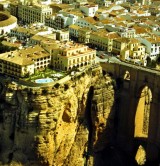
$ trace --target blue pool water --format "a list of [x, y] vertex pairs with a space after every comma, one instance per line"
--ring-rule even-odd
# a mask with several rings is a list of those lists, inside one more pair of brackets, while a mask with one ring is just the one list
[[51, 78], [42, 78], [44, 79], [38, 79], [34, 81], [37, 83], [49, 83], [55, 81]]

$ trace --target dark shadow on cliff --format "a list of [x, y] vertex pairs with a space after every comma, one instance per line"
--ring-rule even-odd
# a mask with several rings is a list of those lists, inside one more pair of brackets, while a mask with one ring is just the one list
[[[133, 161], [136, 155], [139, 146], [143, 146], [144, 149], [146, 154], [146, 161], [144, 165], [145, 166], [159, 166], [160, 162], [160, 148], [157, 142], [155, 142], [151, 139], [149, 138], [153, 138], [152, 133], [152, 132], [156, 135], [151, 129], [155, 129], [155, 124], [156, 124], [152, 117], [159, 116], [155, 114], [154, 106], [153, 108], [152, 106], [153, 102], [151, 102], [149, 119], [146, 117], [140, 121], [144, 120], [143, 125], [147, 123], [149, 123], [148, 132], [148, 138], [136, 137], [135, 136], [136, 128], [135, 124], [136, 114], [138, 110], [138, 106], [140, 105], [140, 99], [142, 100], [143, 94], [142, 96], [142, 92], [146, 86], [149, 86], [145, 80], [139, 88], [137, 84], [136, 83], [136, 88], [133, 88], [132, 80], [132, 76], [130, 80], [126, 80], [123, 78], [117, 78], [116, 81], [116, 92], [117, 96], [115, 96], [115, 105], [114, 128], [117, 134], [116, 136], [117, 138], [115, 147], [119, 147], [118, 150], [124, 151], [123, 155], [124, 154], [129, 157]], [[149, 101], [149, 97], [146, 97], [144, 110], [140, 107], [140, 112], [144, 111], [144, 113]], [[138, 114], [138, 118], [140, 118], [142, 114]], [[152, 160], [151, 161], [150, 156], [153, 156]], [[132, 93], [134, 94], [130, 94], [130, 92]], [[120, 138], [121, 140], [118, 139]]]
[[92, 129], [93, 130], [92, 126], [92, 122], [91, 111], [92, 103], [94, 88], [95, 87], [91, 86], [88, 93], [87, 97], [87, 101], [86, 106], [85, 113], [84, 117], [85, 115], [85, 121], [83, 123], [87, 128], [89, 132], [88, 136], [88, 140], [87, 151], [85, 151], [83, 155], [85, 156], [83, 157], [87, 160], [86, 161], [85, 165], [87, 166], [87, 164], [90, 154], [91, 156], [92, 150], [92, 131], [93, 133]]
[[110, 147], [107, 147], [101, 151], [96, 153], [95, 154], [96, 157], [94, 162], [94, 166], [137, 166], [137, 164], [133, 157], [129, 155], [121, 149], [119, 149], [113, 146], [108, 146]]
[[107, 120], [106, 127], [102, 134], [97, 138], [99, 138], [94, 146], [93, 150], [94, 160], [94, 166], [135, 166], [137, 165], [133, 155], [127, 153], [121, 148], [117, 145], [117, 136], [119, 121], [119, 111], [120, 97], [119, 92], [120, 94], [120, 89], [122, 85], [122, 81], [119, 79], [116, 80], [111, 83], [113, 84], [115, 93], [114, 94], [113, 99], [114, 97], [114, 101], [112, 106]]

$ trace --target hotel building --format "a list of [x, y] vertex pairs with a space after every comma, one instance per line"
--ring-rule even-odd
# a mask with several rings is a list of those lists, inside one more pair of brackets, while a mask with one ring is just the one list
[[67, 70], [67, 71], [70, 70], [75, 67], [75, 68], [79, 68], [85, 66], [92, 65], [90, 64], [95, 64], [96, 52], [97, 51], [90, 48], [87, 46], [75, 43], [68, 42], [68, 43], [62, 45], [58, 48], [54, 50], [52, 50], [52, 65], [54, 69]]

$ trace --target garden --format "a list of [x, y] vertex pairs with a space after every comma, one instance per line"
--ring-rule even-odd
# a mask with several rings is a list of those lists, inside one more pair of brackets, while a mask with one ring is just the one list
[[24, 78], [25, 81], [34, 82], [36, 81], [34, 80], [45, 78], [50, 78], [54, 80], [55, 81], [60, 79], [66, 76], [67, 74], [67, 72], [58, 70], [54, 70], [49, 68], [46, 68], [46, 69], [42, 71], [37, 70], [36, 69], [35, 74], [31, 75], [26, 78]]

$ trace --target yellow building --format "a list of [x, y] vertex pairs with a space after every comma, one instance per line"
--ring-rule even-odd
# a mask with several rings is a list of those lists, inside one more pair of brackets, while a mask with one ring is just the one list
[[119, 35], [115, 32], [108, 32], [105, 30], [100, 30], [96, 32], [92, 32], [90, 35], [90, 44], [91, 42], [92, 46], [97, 47], [108, 52], [111, 52], [112, 50], [113, 43], [113, 39], [115, 39], [119, 37]]
[[9, 75], [16, 77], [25, 77], [23, 76], [34, 74], [36, 70], [43, 69], [44, 69], [49, 65], [51, 61], [51, 57], [44, 49], [37, 45], [37, 46], [34, 47], [30, 47], [26, 49], [16, 50], [17, 51], [8, 52], [1, 54], [0, 55], [0, 73], [6, 74]]
[[113, 42], [113, 46], [112, 53], [117, 54], [115, 55], [119, 55], [122, 50], [127, 47], [127, 46], [130, 41], [130, 39], [128, 38], [116, 38], [118, 39], [114, 39]]
[[50, 15], [52, 14], [52, 8], [50, 8], [50, 7], [46, 5], [41, 5], [35, 4], [33, 5], [19, 5], [18, 8], [18, 15], [19, 19], [25, 22], [26, 23], [30, 23], [39, 22], [43, 23], [45, 22], [45, 18]]
[[75, 43], [67, 42], [69, 43], [64, 43], [59, 46], [59, 48], [52, 50], [52, 64], [53, 68], [63, 70], [70, 70], [75, 67], [75, 68], [79, 68], [85, 66], [92, 65], [90, 64], [95, 64], [96, 52], [97, 51], [90, 48], [87, 46]]
[[146, 66], [146, 59], [147, 57], [146, 50], [145, 46], [140, 44], [139, 40], [135, 39], [131, 39], [130, 41], [125, 48], [121, 50], [120, 55], [120, 59], [124, 61], [129, 61], [135, 63], [144, 64], [142, 65]]
[[78, 36], [78, 41], [82, 43], [89, 43], [91, 30], [88, 28], [85, 27], [81, 28], [77, 31], [79, 31]]
[[44, 35], [35, 35], [30, 38], [30, 44], [33, 45], [40, 45], [41, 43], [47, 41], [45, 42], [53, 43], [56, 39], [56, 34], [54, 33], [50, 34]]

